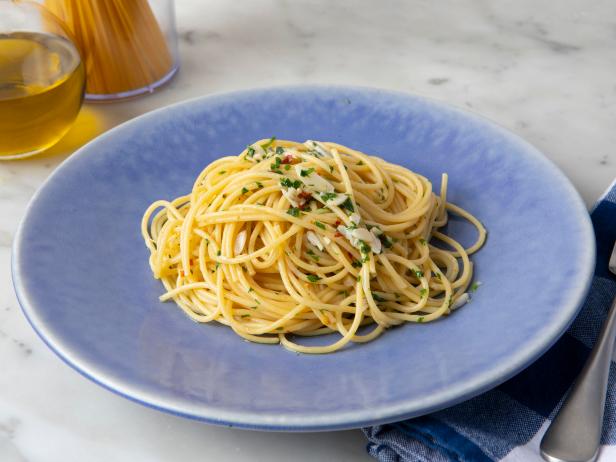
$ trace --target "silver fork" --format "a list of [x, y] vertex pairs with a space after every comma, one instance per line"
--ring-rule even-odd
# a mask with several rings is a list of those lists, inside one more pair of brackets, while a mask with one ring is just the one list
[[[596, 343], [588, 359], [561, 408], [549, 427], [541, 442], [540, 449], [542, 457], [549, 462], [592, 462], [597, 458], [602, 430], [608, 379], [616, 331], [616, 298], [613, 302]], [[609, 270], [616, 275], [616, 243], [609, 261]]]

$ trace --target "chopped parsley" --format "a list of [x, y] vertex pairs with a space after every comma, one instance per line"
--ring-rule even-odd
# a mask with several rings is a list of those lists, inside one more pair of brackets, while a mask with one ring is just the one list
[[298, 189], [304, 184], [299, 180], [291, 180], [290, 178], [286, 177], [280, 180], [281, 187], [282, 186], [286, 188], [291, 188]]
[[412, 270], [414, 274], [417, 278], [420, 278], [424, 276], [424, 275], [423, 271], [419, 270]]
[[350, 197], [346, 197], [348, 198], [339, 206], [342, 208], [347, 210], [351, 212], [355, 212], [354, 207]]
[[284, 170], [285, 169], [286, 171], [290, 170], [291, 166], [290, 164], [285, 164]]
[[242, 313], [241, 318], [245, 318], [250, 317], [250, 314], [243, 314]]
[[215, 266], [215, 270], [219, 270], [218, 269], [220, 266], [220, 262], [216, 262]]
[[275, 153], [279, 155], [280, 155], [284, 153], [284, 148], [280, 146], [278, 146], [277, 148], [276, 146]]
[[279, 157], [275, 157], [275, 161], [270, 166], [270, 170], [276, 173], [281, 174], [282, 174], [282, 171], [280, 169], [281, 162], [281, 158]]
[[264, 186], [261, 182], [257, 181], [256, 184], [259, 189], [263, 188]]
[[221, 250], [218, 250], [217, 252], [217, 256], [220, 256], [221, 254]]
[[390, 248], [393, 246], [393, 242], [392, 241], [389, 237], [384, 234], [382, 234], [378, 236], [378, 237], [384, 247], [389, 249]]
[[425, 246], [427, 243], [425, 239], [421, 238], [422, 239], [419, 239], [420, 244]]
[[441, 279], [441, 274], [440, 272], [436, 272], [434, 275], [437, 279]]
[[241, 191], [242, 196], [243, 195], [248, 193], [250, 191], [245, 187], [243, 187]]
[[354, 259], [351, 264], [355, 268], [360, 268], [362, 267], [362, 263], [358, 260]]
[[369, 254], [367, 254], [371, 251], [371, 247], [364, 241], [359, 241], [360, 246], [359, 249], [362, 255], [362, 262], [364, 263], [368, 261], [369, 261]]
[[330, 172], [331, 173], [335, 172], [334, 171], [334, 166], [329, 166]]
[[310, 168], [306, 169], [301, 169], [300, 174], [302, 177], [306, 177], [313, 173], [316, 170], [313, 168]]
[[420, 316], [417, 320], [418, 323], [423, 323], [424, 321], [424, 317], [422, 316]]
[[481, 284], [477, 282], [473, 282], [473, 283], [470, 287], [470, 291], [472, 292], [476, 292], [480, 285]]
[[377, 293], [375, 292], [371, 292], [372, 296], [372, 297], [375, 301], [382, 302], [386, 301], [386, 299], [381, 296]]
[[358, 161], [356, 165], [361, 166], [365, 165], [363, 164], [365, 163], [361, 160], [359, 161]]
[[314, 224], [319, 228], [323, 230], [327, 229], [326, 228], [326, 226], [322, 223], [319, 221], [315, 221]]
[[248, 146], [247, 149], [247, 155], [252, 158], [254, 155], [256, 151], [255, 150], [252, 146]]
[[318, 256], [310, 249], [305, 253], [312, 259], [317, 262], [319, 261], [319, 256]]
[[294, 217], [299, 217], [301, 213], [300, 209], [296, 207], [290, 207], [286, 213]]
[[321, 195], [322, 200], [325, 202], [335, 199], [337, 196], [337, 194], [332, 192], [322, 192]]
[[251, 286], [248, 291], [248, 293], [255, 291], [254, 290]]
[[425, 297], [427, 294], [427, 289], [423, 288], [419, 291], [419, 293], [421, 298]]
[[276, 139], [276, 138], [277, 137], [273, 136], [265, 143], [261, 145], [261, 148], [265, 151], [271, 146]]
[[313, 274], [309, 274], [308, 273], [307, 278], [311, 283], [315, 283], [320, 280], [321, 280], [321, 277], [318, 276]]

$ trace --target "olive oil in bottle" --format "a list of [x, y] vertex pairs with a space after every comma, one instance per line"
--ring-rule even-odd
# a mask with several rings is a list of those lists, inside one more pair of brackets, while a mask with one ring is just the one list
[[0, 159], [16, 158], [33, 155], [53, 145], [68, 131], [79, 111], [83, 99], [85, 84], [85, 74], [79, 53], [74, 45], [65, 38], [56, 35], [32, 32], [14, 32], [0, 35]]

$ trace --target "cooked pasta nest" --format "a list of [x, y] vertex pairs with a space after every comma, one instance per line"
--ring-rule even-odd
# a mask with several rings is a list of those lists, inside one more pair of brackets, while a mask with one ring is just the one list
[[[442, 177], [440, 194], [434, 194], [430, 180], [406, 168], [335, 143], [311, 141], [301, 143], [270, 138], [255, 142], [237, 156], [218, 158], [198, 175], [190, 194], [171, 200], [157, 200], [146, 210], [142, 222], [142, 235], [151, 253], [149, 261], [154, 277], [161, 280], [167, 291], [159, 299], [175, 301], [195, 322], [216, 321], [228, 326], [245, 339], [262, 343], [279, 343], [295, 352], [329, 353], [351, 342], [366, 342], [375, 339], [389, 327], [407, 322], [428, 323], [467, 303], [473, 277], [473, 266], [468, 257], [482, 246], [487, 235], [483, 226], [474, 216], [447, 201], [447, 174]], [[477, 227], [477, 241], [467, 249], [441, 231], [452, 212]], [[299, 344], [298, 336], [312, 336], [338, 332], [339, 338], [327, 346]]]

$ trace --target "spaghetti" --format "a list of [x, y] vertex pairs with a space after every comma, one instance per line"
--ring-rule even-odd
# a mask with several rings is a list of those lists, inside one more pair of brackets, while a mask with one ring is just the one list
[[[200, 322], [216, 321], [226, 325], [247, 340], [263, 343], [280, 343], [290, 350], [306, 353], [330, 353], [350, 342], [367, 342], [380, 336], [386, 328], [406, 322], [431, 322], [466, 303], [474, 269], [468, 257], [479, 249], [486, 239], [485, 229], [475, 217], [446, 200], [447, 175], [443, 175], [440, 196], [433, 193], [429, 180], [405, 168], [334, 143], [309, 141], [303, 144], [272, 139], [255, 142], [238, 156], [219, 158], [204, 169], [196, 179], [191, 193], [171, 201], [157, 200], [144, 213], [141, 232], [151, 253], [149, 261], [154, 277], [161, 280], [167, 291], [160, 300], [173, 300], [194, 320]], [[449, 212], [464, 218], [478, 228], [477, 242], [467, 249], [439, 230], [447, 223]], [[294, 342], [292, 336], [310, 336], [338, 332], [341, 338], [328, 346], [307, 346]], [[373, 325], [369, 333], [357, 333], [361, 326]]]
[[173, 65], [173, 59], [160, 26], [147, 0], [45, 0], [44, 5], [66, 23], [82, 55], [87, 74], [87, 94], [95, 95], [121, 94], [146, 87], [160, 80], [169, 73]]

